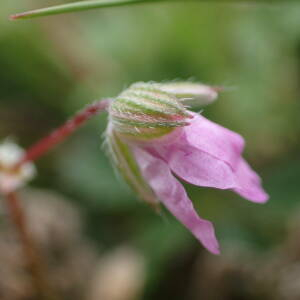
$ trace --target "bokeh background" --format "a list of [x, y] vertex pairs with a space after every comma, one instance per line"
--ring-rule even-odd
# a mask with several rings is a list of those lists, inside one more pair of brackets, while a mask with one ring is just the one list
[[[65, 142], [38, 162], [38, 177], [22, 192], [24, 208], [28, 214], [32, 230], [48, 266], [51, 283], [63, 299], [110, 300], [136, 300], [171, 299], [175, 300], [300, 299], [300, 116], [300, 5], [296, 3], [272, 4], [176, 3], [162, 3], [105, 9], [17, 22], [8, 21], [9, 14], [60, 3], [64, 1], [28, 0], [2, 0], [0, 6], [0, 139], [11, 137], [25, 148], [62, 123], [79, 109], [96, 99], [114, 96], [134, 81], [189, 79], [226, 87], [216, 103], [204, 109], [203, 114], [212, 120], [242, 134], [247, 141], [245, 155], [253, 167], [262, 176], [265, 188], [271, 197], [266, 205], [253, 204], [230, 192], [186, 186], [201, 216], [213, 221], [222, 247], [221, 256], [210, 255], [181, 224], [165, 211], [158, 215], [136, 197], [115, 175], [101, 146], [107, 115], [96, 117]], [[0, 298], [6, 300], [23, 300], [34, 299], [28, 275], [24, 274], [18, 241], [1, 203], [0, 228]]]

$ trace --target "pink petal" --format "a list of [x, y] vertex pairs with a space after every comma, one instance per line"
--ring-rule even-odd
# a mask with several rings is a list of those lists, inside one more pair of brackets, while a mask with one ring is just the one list
[[208, 120], [199, 114], [193, 113], [194, 118], [192, 120], [189, 126], [184, 127], [186, 138], [190, 145], [192, 145], [200, 150], [209, 154], [220, 160], [228, 163], [234, 170], [239, 162], [240, 156], [244, 146], [244, 140], [240, 135], [221, 126]]
[[264, 203], [268, 200], [269, 196], [268, 195], [263, 189], [261, 186], [261, 180], [259, 176], [253, 171], [246, 161], [242, 158], [241, 157], [236, 173], [236, 179], [238, 187], [233, 189], [234, 191], [243, 197], [251, 201], [259, 203]]
[[166, 162], [174, 173], [184, 180], [192, 184], [199, 186], [213, 187], [220, 189], [227, 189], [234, 188], [236, 185], [234, 173], [231, 167], [225, 162], [207, 153], [202, 151], [190, 144], [185, 134], [185, 132], [173, 142], [165, 145], [163, 144], [146, 148], [148, 151], [161, 158]]
[[157, 196], [177, 219], [183, 223], [208, 250], [215, 254], [219, 254], [219, 247], [218, 242], [215, 236], [214, 229], [212, 223], [199, 217], [196, 212], [191, 201], [188, 197], [183, 187], [175, 178], [172, 174], [167, 164], [162, 160], [135, 146], [134, 152], [141, 171], [143, 175]]
[[199, 186], [213, 187], [220, 189], [231, 189], [250, 201], [262, 203], [268, 200], [268, 196], [261, 187], [259, 176], [254, 172], [241, 156], [241, 152], [244, 145], [244, 140], [239, 135], [208, 120], [201, 116], [195, 114], [190, 126], [183, 127], [181, 134], [174, 135], [174, 138], [144, 148], [153, 155], [164, 160], [175, 174], [184, 180], [192, 184]]

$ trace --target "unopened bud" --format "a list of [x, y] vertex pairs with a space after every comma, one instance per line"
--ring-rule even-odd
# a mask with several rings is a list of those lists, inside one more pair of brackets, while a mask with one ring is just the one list
[[4, 141], [0, 146], [0, 193], [6, 194], [11, 192], [19, 188], [24, 185], [28, 181], [34, 177], [35, 173], [35, 166], [31, 163], [25, 163], [16, 169], [15, 170], [15, 165], [20, 161], [24, 154], [24, 150], [14, 143], [9, 141]]

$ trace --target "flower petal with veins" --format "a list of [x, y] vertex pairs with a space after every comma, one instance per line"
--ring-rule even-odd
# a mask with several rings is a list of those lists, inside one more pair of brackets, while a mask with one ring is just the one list
[[133, 151], [142, 173], [145, 178], [157, 196], [173, 215], [185, 225], [208, 250], [215, 254], [219, 254], [219, 247], [218, 242], [215, 236], [214, 229], [212, 223], [199, 217], [195, 210], [191, 201], [188, 197], [184, 188], [172, 174], [167, 164], [162, 160], [137, 147], [135, 147]]
[[234, 191], [243, 197], [251, 201], [259, 203], [265, 203], [269, 198], [268, 194], [265, 192], [261, 186], [261, 180], [259, 176], [252, 170], [246, 161], [242, 158], [241, 157], [236, 174], [236, 179], [238, 184], [238, 188], [234, 188]]
[[244, 142], [241, 136], [223, 127], [208, 120], [202, 116], [194, 114], [194, 117], [190, 125], [177, 129], [183, 132], [172, 141], [152, 143], [144, 147], [149, 152], [165, 161], [173, 172], [182, 179], [192, 184], [199, 186], [211, 187], [221, 189], [231, 189], [248, 200], [255, 202], [262, 203], [268, 201], [268, 196], [261, 187], [261, 182], [259, 177], [250, 167], [241, 156], [244, 144]]

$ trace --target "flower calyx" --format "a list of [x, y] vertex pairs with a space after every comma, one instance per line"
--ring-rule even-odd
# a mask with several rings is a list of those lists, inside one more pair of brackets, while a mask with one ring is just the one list
[[176, 96], [162, 89], [160, 84], [154, 83], [149, 83], [139, 82], [132, 85], [118, 96], [111, 105], [109, 110], [110, 120], [113, 127], [116, 132], [125, 136], [143, 140], [147, 140], [160, 137], [169, 133], [176, 128], [185, 126], [189, 124], [189, 119], [194, 118], [190, 113]]

